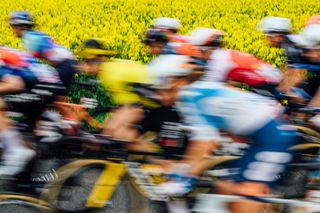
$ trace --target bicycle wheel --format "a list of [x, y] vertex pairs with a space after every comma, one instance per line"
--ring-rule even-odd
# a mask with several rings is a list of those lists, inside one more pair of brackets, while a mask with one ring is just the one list
[[283, 195], [284, 198], [303, 198], [305, 197], [305, 193], [307, 189], [307, 185], [308, 179], [310, 173], [307, 169], [301, 168], [290, 168], [285, 172], [281, 178], [281, 183], [276, 187], [274, 191], [279, 193]]
[[16, 195], [8, 195], [2, 194], [4, 195], [0, 195], [0, 212], [4, 212], [9, 213], [13, 212], [18, 213], [57, 213], [57, 210], [45, 202], [34, 198], [32, 197]]
[[104, 166], [98, 165], [92, 165], [81, 168], [70, 177], [68, 179], [63, 185], [56, 200], [53, 203], [59, 210], [69, 212], [100, 212], [98, 213], [106, 212], [110, 213], [117, 212], [124, 212], [122, 213], [130, 212], [130, 198], [125, 184], [119, 184], [115, 190], [110, 200], [101, 208], [87, 208], [86, 205], [89, 197], [94, 187], [96, 182], [104, 169]]

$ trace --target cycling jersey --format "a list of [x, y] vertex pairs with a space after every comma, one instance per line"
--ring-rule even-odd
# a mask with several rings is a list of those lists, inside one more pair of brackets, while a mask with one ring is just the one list
[[208, 70], [202, 80], [214, 82], [224, 82], [230, 80], [246, 84], [253, 87], [260, 87], [266, 85], [276, 85], [280, 82], [282, 78], [281, 74], [278, 69], [271, 65], [249, 54], [242, 52], [233, 50], [223, 49], [216, 49], [212, 54], [208, 62], [207, 67]]
[[103, 64], [101, 70], [98, 75], [98, 77], [104, 87], [112, 96], [114, 102], [119, 105], [123, 105], [140, 104], [147, 107], [153, 107], [157, 105], [154, 102], [138, 94], [133, 91], [132, 84], [138, 83], [145, 84], [152, 84], [152, 77], [149, 71], [146, 66], [137, 62], [126, 60], [113, 60]]
[[287, 64], [289, 65], [295, 63], [304, 63], [302, 62], [306, 59], [303, 56], [303, 50], [295, 45], [294, 44], [290, 39], [290, 35], [285, 37], [285, 41], [280, 44], [280, 48], [284, 49], [286, 57], [287, 57]]
[[25, 89], [21, 91], [12, 94], [4, 92], [3, 94], [3, 98], [6, 104], [6, 110], [11, 111], [24, 113], [26, 120], [32, 128], [32, 126], [37, 118], [45, 108], [46, 104], [54, 101], [56, 94], [60, 93], [60, 91], [65, 89], [61, 84], [58, 74], [55, 69], [47, 65], [41, 63], [29, 54], [18, 51], [17, 50], [5, 47], [0, 47], [0, 78], [6, 75], [11, 75], [20, 77], [23, 81], [25, 85]]
[[247, 92], [240, 91], [235, 88], [228, 88], [222, 83], [215, 83], [198, 81], [185, 89], [180, 94], [181, 99], [179, 103], [182, 107], [179, 108], [183, 116], [194, 129], [192, 129], [194, 139], [202, 139], [215, 138], [219, 135], [215, 129], [220, 129], [241, 135], [249, 135], [279, 115], [282, 109], [278, 107], [278, 103], [272, 99]]
[[[59, 74], [60, 79], [67, 88], [68, 88], [72, 81], [75, 74], [79, 72], [77, 68], [77, 62], [73, 53], [66, 48], [62, 46], [57, 44], [53, 41], [51, 37], [43, 33], [36, 31], [24, 31], [22, 38], [23, 45], [27, 52], [28, 52], [37, 58], [47, 60], [50, 64], [54, 65]], [[63, 96], [65, 92], [61, 91]]]
[[169, 41], [172, 42], [187, 43], [189, 40], [187, 36], [180, 35], [176, 34], [172, 35], [169, 36]]
[[7, 75], [13, 75], [21, 77], [26, 85], [29, 88], [39, 83], [51, 83], [49, 84], [59, 83], [60, 81], [58, 74], [55, 69], [47, 65], [41, 63], [30, 55], [11, 48], [5, 47], [0, 47], [0, 64], [1, 76]]
[[187, 133], [183, 127], [182, 119], [175, 108], [171, 106], [162, 106], [157, 108], [153, 109], [148, 113], [146, 113], [145, 117], [138, 126], [140, 127], [139, 130], [141, 134], [145, 133], [149, 131], [158, 133], [158, 136], [155, 142], [160, 146], [163, 152], [166, 159], [182, 159], [185, 153], [186, 149], [188, 145], [188, 137]]
[[189, 43], [183, 42], [168, 42], [164, 48], [163, 47], [162, 55], [172, 54], [187, 55], [193, 57], [197, 57], [200, 55], [199, 48], [196, 46]]
[[30, 30], [32, 31], [26, 31], [23, 33], [22, 40], [23, 45], [26, 51], [33, 55], [34, 57], [42, 59], [45, 59], [49, 61], [59, 62], [63, 61], [67, 59], [75, 59], [75, 57], [73, 53], [66, 48], [62, 46], [55, 43], [50, 36], [41, 32]]
[[255, 94], [228, 87], [221, 83], [197, 82], [185, 88], [180, 92], [177, 107], [189, 128], [191, 133], [191, 139], [195, 141], [203, 141], [214, 140], [219, 142], [220, 138], [219, 130], [224, 130], [234, 134], [248, 137], [251, 141], [249, 150], [246, 153], [236, 165], [239, 172], [232, 178], [237, 181], [255, 181], [270, 184], [274, 183], [280, 173], [284, 171], [285, 167], [291, 160], [292, 156], [288, 149], [291, 146], [295, 144], [296, 136], [294, 131], [283, 125], [276, 119], [282, 110], [274, 100]]

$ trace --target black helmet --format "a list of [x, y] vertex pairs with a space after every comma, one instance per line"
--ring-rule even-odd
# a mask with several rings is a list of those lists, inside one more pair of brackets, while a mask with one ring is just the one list
[[96, 57], [97, 56], [112, 56], [116, 54], [116, 52], [107, 48], [102, 44], [102, 40], [100, 39], [90, 38], [92, 39], [89, 39], [84, 42], [82, 50], [79, 52], [79, 56], [84, 59], [91, 59]]
[[144, 43], [147, 45], [149, 45], [155, 42], [163, 43], [167, 43], [169, 40], [167, 36], [166, 36], [164, 32], [158, 29], [149, 29], [145, 38], [143, 42]]

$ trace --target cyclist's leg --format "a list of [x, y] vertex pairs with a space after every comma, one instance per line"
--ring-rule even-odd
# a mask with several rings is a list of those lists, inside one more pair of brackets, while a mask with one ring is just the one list
[[11, 121], [6, 115], [6, 105], [4, 100], [0, 98], [0, 137], [3, 144], [2, 166], [0, 166], [0, 175], [7, 175], [11, 176], [15, 175], [19, 173], [23, 170], [25, 166], [35, 155], [35, 151], [29, 148], [25, 145], [21, 135], [14, 127]]
[[[236, 167], [239, 168], [239, 174], [233, 176], [232, 178], [235, 182], [228, 186], [232, 194], [247, 195], [266, 195], [268, 191], [268, 187], [272, 186], [277, 180], [279, 176], [285, 169], [287, 164], [292, 160], [293, 156], [288, 150], [289, 147], [295, 144], [296, 140], [296, 134], [295, 130], [285, 129], [289, 127], [279, 124], [277, 121], [272, 121], [262, 128], [254, 133], [250, 138], [254, 141], [249, 149], [242, 159], [236, 163]], [[248, 212], [261, 212], [264, 206], [262, 203], [260, 203], [249, 201], [245, 201], [241, 202], [235, 202], [230, 205], [231, 212], [241, 212], [246, 210]], [[228, 187], [220, 187], [220, 191], [225, 192]]]
[[0, 174], [7, 175], [16, 175], [22, 171], [27, 163], [33, 158], [35, 157], [36, 153], [34, 150], [27, 146], [20, 132], [15, 129], [14, 126], [7, 117], [5, 113], [7, 111], [20, 112], [24, 114], [26, 118], [27, 123], [31, 128], [33, 130], [36, 121], [45, 108], [46, 104], [53, 101], [55, 97], [54, 88], [52, 91], [51, 87], [46, 88], [40, 87], [41, 88], [36, 90], [44, 92], [43, 95], [27, 90], [23, 92], [16, 94], [9, 95], [5, 95], [1, 105], [1, 110], [0, 121], [2, 128], [0, 134], [5, 147], [4, 149], [3, 162], [4, 166], [0, 167]]
[[[247, 196], [264, 196], [268, 194], [269, 192], [269, 187], [266, 185], [261, 183], [251, 182], [246, 182], [236, 183], [232, 181], [220, 181], [216, 183], [216, 185], [219, 193], [228, 195], [232, 195], [237, 194]], [[231, 212], [242, 212], [259, 213], [268, 206], [267, 205], [267, 204], [244, 199], [240, 202], [233, 202], [228, 205], [229, 208]]]
[[104, 134], [112, 136], [113, 138], [130, 141], [130, 142], [134, 141], [137, 137], [136, 132], [132, 127], [132, 125], [133, 125], [139, 121], [144, 118], [144, 112], [142, 107], [138, 106], [123, 106], [113, 111], [111, 115], [105, 120], [104, 129]]

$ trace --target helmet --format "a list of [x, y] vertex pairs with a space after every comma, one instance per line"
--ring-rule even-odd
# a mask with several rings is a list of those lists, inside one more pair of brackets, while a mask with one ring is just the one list
[[166, 29], [178, 31], [178, 30], [180, 27], [180, 21], [177, 19], [166, 17], [160, 17], [153, 20], [153, 22], [152, 27], [155, 28], [162, 29]]
[[143, 42], [144, 43], [147, 45], [149, 45], [155, 42], [163, 43], [167, 43], [169, 40], [167, 36], [166, 37], [165, 33], [158, 29], [151, 29], [149, 30], [148, 30], [147, 34]]
[[320, 24], [313, 24], [304, 28], [299, 34], [290, 36], [290, 40], [300, 46], [307, 49], [316, 49], [320, 47]]
[[97, 56], [108, 56], [115, 55], [116, 53], [116, 52], [111, 50], [107, 50], [103, 45], [101, 40], [99, 39], [92, 38], [90, 39], [89, 39], [84, 42], [82, 50], [79, 52], [79, 56], [84, 59], [92, 59], [96, 57]]
[[30, 26], [34, 25], [33, 18], [32, 20], [31, 14], [25, 11], [13, 11], [10, 15], [8, 21], [10, 25], [30, 25]]
[[170, 77], [180, 77], [185, 76], [191, 73], [193, 70], [194, 65], [191, 64], [191, 59], [189, 56], [179, 55], [160, 55], [160, 56], [156, 58], [150, 63], [149, 67], [150, 71], [154, 74], [155, 78], [155, 87], [160, 88], [166, 88]]
[[189, 42], [194, 45], [201, 46], [211, 46], [215, 47], [220, 46], [223, 40], [223, 38], [225, 34], [225, 32], [218, 30], [210, 28], [196, 28], [196, 29], [192, 31], [189, 35]]
[[320, 15], [316, 15], [311, 17], [306, 21], [306, 26], [308, 26], [314, 24], [320, 24]]
[[270, 16], [271, 17], [267, 17], [261, 20], [257, 27], [258, 30], [266, 34], [271, 33], [287, 33], [291, 32], [292, 29], [291, 20], [287, 18], [278, 17]]

